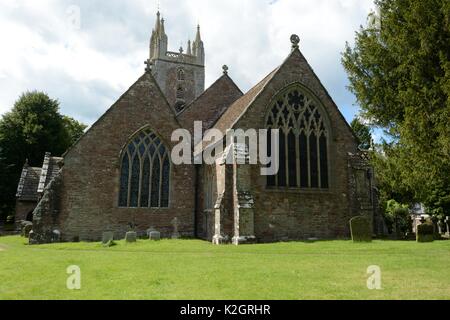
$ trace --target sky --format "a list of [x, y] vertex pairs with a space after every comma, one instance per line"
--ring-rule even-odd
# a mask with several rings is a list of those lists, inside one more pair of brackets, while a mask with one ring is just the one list
[[341, 56], [347, 40], [352, 46], [358, 26], [366, 24], [368, 14], [374, 7], [372, 0], [154, 0], [0, 0], [0, 113], [8, 112], [22, 92], [36, 90], [43, 91], [60, 102], [61, 112], [89, 125], [96, 121], [143, 73], [145, 68], [144, 62], [149, 56], [149, 38], [155, 22], [158, 6], [166, 22], [166, 32], [169, 38], [169, 50], [174, 51], [195, 37], [196, 25], [200, 24], [206, 52], [206, 88], [222, 75], [222, 65], [228, 65], [230, 75], [243, 92], [247, 92], [250, 88], [284, 61], [290, 52], [290, 34], [298, 34], [301, 40], [300, 49], [346, 118], [350, 122], [358, 112], [355, 96], [347, 90], [348, 83], [347, 76], [341, 64]]

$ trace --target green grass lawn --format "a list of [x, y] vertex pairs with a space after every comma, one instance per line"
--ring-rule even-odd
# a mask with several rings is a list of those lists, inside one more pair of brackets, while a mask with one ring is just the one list
[[[104, 248], [98, 243], [83, 243], [28, 246], [25, 239], [18, 237], [2, 237], [0, 241], [0, 299], [212, 299], [415, 299], [450, 299], [450, 241], [427, 243], [378, 241], [368, 244], [355, 244], [350, 241], [328, 241], [312, 243], [284, 243], [243, 246], [214, 246], [207, 242], [196, 240], [166, 240], [155, 242], [141, 240], [134, 244], [127, 244], [122, 241], [112, 248]], [[368, 290], [366, 283], [368, 276], [366, 272], [370, 265], [379, 265], [382, 272], [382, 290]], [[73, 291], [66, 289], [67, 269], [71, 264], [81, 267], [81, 290]]]

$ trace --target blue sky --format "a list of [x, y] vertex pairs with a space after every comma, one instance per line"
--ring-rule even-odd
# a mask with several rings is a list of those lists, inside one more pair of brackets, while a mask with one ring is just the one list
[[27, 90], [42, 90], [60, 101], [62, 112], [90, 125], [145, 71], [143, 62], [148, 56], [149, 39], [159, 2], [160, 10], [166, 21], [166, 32], [169, 37], [169, 49], [175, 51], [195, 36], [196, 24], [200, 23], [206, 51], [207, 87], [222, 74], [222, 65], [227, 64], [230, 69], [229, 74], [244, 92], [248, 90], [282, 62], [290, 52], [289, 36], [295, 32], [302, 39], [299, 47], [349, 122], [358, 112], [354, 96], [347, 90], [348, 80], [339, 60], [346, 41], [353, 43], [354, 33], [361, 25], [366, 23], [367, 15], [374, 6], [372, 0], [189, 0], [182, 1], [168, 0], [41, 0], [37, 1], [21, 0], [0, 0], [0, 38], [3, 44], [0, 56], [0, 113], [7, 112], [21, 93]]

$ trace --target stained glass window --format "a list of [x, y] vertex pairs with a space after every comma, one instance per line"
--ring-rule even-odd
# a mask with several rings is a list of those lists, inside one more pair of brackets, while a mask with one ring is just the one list
[[158, 208], [162, 208], [169, 207], [170, 183], [170, 175], [171, 167], [168, 149], [164, 145], [158, 137], [150, 129], [145, 129], [132, 138], [121, 156], [121, 165], [119, 203], [119, 207], [147, 208], [151, 207]]
[[127, 152], [122, 158], [120, 184], [119, 206], [124, 207], [128, 206], [128, 192], [129, 170], [129, 158]]
[[[314, 188], [329, 189], [329, 165], [328, 148], [329, 134], [322, 109], [318, 107], [319, 103], [299, 85], [294, 85], [283, 91], [274, 101], [273, 105], [269, 106], [269, 113], [266, 119], [267, 129], [280, 129], [280, 138], [279, 159], [280, 165], [278, 174], [267, 178], [268, 187]], [[270, 137], [267, 144], [270, 152]]]

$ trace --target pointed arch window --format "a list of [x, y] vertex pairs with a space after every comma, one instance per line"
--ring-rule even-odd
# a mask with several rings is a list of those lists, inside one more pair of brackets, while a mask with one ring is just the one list
[[179, 100], [184, 100], [185, 96], [185, 91], [184, 89], [180, 84], [177, 88], [176, 97]]
[[121, 168], [119, 198], [119, 207], [142, 208], [169, 208], [170, 180], [171, 165], [169, 155], [169, 151], [160, 138], [149, 129], [145, 129], [139, 133], [132, 139], [124, 150], [121, 157]]
[[185, 79], [185, 73], [184, 69], [180, 68], [177, 71], [177, 80], [180, 81], [184, 81]]
[[[280, 164], [278, 174], [267, 178], [267, 187], [280, 187], [322, 189], [329, 189], [329, 163], [328, 146], [330, 134], [322, 111], [317, 102], [299, 86], [292, 86], [278, 95], [270, 107], [266, 120], [267, 129], [280, 129], [280, 139], [279, 158]], [[268, 140], [269, 147], [271, 139], [269, 135]]]

